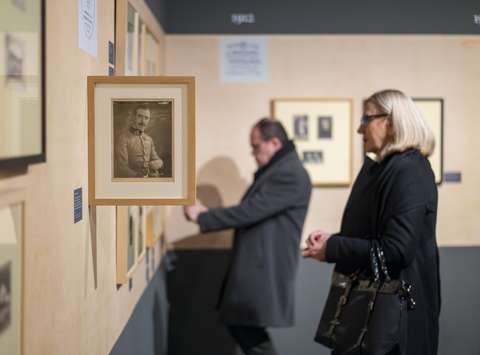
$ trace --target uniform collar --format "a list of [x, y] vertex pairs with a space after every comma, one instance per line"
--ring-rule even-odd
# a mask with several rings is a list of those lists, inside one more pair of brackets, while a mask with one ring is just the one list
[[140, 136], [140, 134], [141, 136], [143, 132], [139, 129], [133, 128], [135, 127], [130, 127], [129, 130], [132, 134]]

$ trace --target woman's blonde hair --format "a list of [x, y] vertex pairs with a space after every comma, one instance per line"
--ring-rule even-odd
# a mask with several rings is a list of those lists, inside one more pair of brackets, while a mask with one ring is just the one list
[[430, 127], [412, 100], [399, 90], [392, 90], [390, 89], [377, 92], [364, 101], [364, 106], [369, 103], [377, 107], [381, 112], [390, 115], [386, 118], [391, 122], [393, 130], [392, 140], [388, 142], [379, 154], [377, 158], [381, 160], [388, 155], [394, 152], [401, 152], [411, 148], [417, 149], [426, 157], [430, 156], [433, 152], [435, 146], [435, 142], [432, 131]]

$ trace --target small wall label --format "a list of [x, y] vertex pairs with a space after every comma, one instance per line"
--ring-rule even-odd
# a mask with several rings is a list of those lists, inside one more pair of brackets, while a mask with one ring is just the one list
[[78, 188], [74, 190], [74, 223], [76, 223], [82, 220], [83, 216], [83, 212], [82, 208], [83, 204], [82, 197], [82, 188]]
[[447, 182], [454, 182], [458, 183], [461, 182], [462, 176], [461, 177], [461, 172], [445, 172], [444, 175], [444, 181]]

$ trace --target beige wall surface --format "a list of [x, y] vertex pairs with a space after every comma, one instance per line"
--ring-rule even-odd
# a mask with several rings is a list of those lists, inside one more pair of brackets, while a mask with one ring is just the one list
[[[439, 187], [439, 206], [437, 232], [439, 244], [443, 246], [480, 245], [480, 226], [476, 223], [480, 204], [480, 196], [477, 185], [480, 180], [480, 141], [477, 136], [480, 129], [478, 100], [480, 91], [480, 40], [478, 36], [359, 36], [267, 36], [268, 82], [260, 84], [228, 84], [220, 82], [219, 36], [167, 35], [166, 40], [166, 73], [170, 75], [195, 75], [197, 80], [197, 165], [199, 197], [211, 205], [229, 205], [237, 202], [249, 183], [256, 168], [250, 153], [248, 137], [250, 127], [259, 118], [269, 114], [269, 103], [272, 98], [285, 97], [352, 97], [354, 101], [354, 127], [357, 127], [361, 113], [361, 100], [377, 90], [388, 88], [397, 88], [414, 97], [440, 97], [445, 99], [444, 130], [444, 170], [462, 172], [462, 183], [445, 183]], [[334, 232], [338, 230], [343, 209], [349, 193], [349, 188], [316, 188], [313, 193], [311, 204], [304, 231], [304, 237], [316, 227]], [[224, 247], [231, 242], [229, 232], [197, 238], [198, 228], [186, 222], [180, 208], [171, 208], [168, 214], [167, 237], [172, 241], [179, 241], [178, 248], [213, 247]], [[362, 163], [361, 137], [354, 133], [353, 142], [353, 171], [355, 177]]]
[[[141, 262], [132, 277], [133, 285], [131, 291], [126, 284], [117, 290], [115, 272], [115, 207], [98, 207], [93, 219], [89, 219], [87, 175], [87, 75], [108, 75], [107, 56], [108, 41], [114, 41], [114, 1], [97, 1], [97, 28], [98, 54], [96, 59], [78, 48], [78, 1], [46, 0], [47, 78], [46, 86], [47, 100], [47, 163], [31, 166], [25, 175], [0, 179], [0, 200], [15, 198], [25, 201], [24, 273], [24, 355], [60, 355], [108, 354], [118, 338], [145, 288], [145, 261]], [[83, 221], [73, 224], [73, 189], [83, 187]], [[156, 245], [155, 256], [160, 255], [160, 246]]]

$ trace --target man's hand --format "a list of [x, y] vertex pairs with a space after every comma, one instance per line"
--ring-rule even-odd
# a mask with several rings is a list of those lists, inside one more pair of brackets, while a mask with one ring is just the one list
[[306, 244], [307, 242], [307, 248], [302, 251], [302, 255], [305, 257], [310, 257], [322, 262], [326, 261], [326, 250], [327, 242], [330, 237], [330, 234], [325, 232], [321, 230], [318, 230], [311, 233], [307, 239]]
[[197, 220], [200, 213], [208, 211], [208, 208], [197, 201], [195, 205], [185, 206], [184, 207], [184, 213], [187, 220], [197, 223]]
[[149, 164], [149, 168], [156, 171], [162, 168], [164, 164], [162, 160], [160, 159], [155, 160], [151, 161], [147, 164]]

